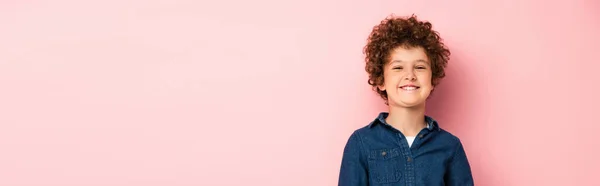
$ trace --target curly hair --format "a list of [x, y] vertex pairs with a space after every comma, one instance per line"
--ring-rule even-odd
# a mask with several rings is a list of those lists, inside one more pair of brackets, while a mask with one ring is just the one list
[[434, 87], [439, 84], [441, 80], [445, 77], [445, 70], [451, 53], [448, 48], [444, 45], [443, 41], [438, 32], [432, 29], [432, 24], [427, 21], [420, 21], [414, 14], [407, 18], [392, 15], [382, 20], [380, 24], [375, 26], [368, 38], [367, 43], [363, 51], [365, 55], [365, 59], [366, 65], [365, 69], [369, 76], [368, 82], [379, 95], [385, 100], [385, 104], [388, 104], [388, 97], [386, 91], [379, 90], [378, 86], [384, 84], [384, 67], [389, 60], [390, 54], [392, 50], [400, 46], [409, 48], [416, 47], [422, 47], [431, 63], [432, 77], [432, 84]]

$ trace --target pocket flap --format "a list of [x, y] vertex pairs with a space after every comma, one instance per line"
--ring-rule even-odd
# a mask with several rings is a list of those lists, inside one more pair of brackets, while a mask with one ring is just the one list
[[395, 148], [389, 148], [387, 149], [383, 149], [371, 150], [370, 154], [369, 155], [369, 159], [380, 160], [385, 160], [397, 157], [401, 155], [400, 150], [401, 149]]

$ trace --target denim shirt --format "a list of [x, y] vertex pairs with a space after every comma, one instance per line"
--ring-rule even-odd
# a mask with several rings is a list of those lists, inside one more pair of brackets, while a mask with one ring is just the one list
[[429, 116], [424, 116], [428, 126], [418, 133], [410, 148], [404, 135], [398, 130], [386, 123], [385, 119], [389, 114], [382, 111], [377, 118], [368, 125], [354, 131], [345, 145], [342, 159], [338, 185], [343, 186], [467, 186], [474, 185], [471, 169], [461, 142], [458, 137], [440, 128], [437, 122]]

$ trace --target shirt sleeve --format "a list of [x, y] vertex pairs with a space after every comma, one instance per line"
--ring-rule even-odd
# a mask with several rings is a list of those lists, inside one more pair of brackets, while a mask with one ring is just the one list
[[447, 172], [446, 173], [444, 179], [447, 186], [474, 186], [474, 181], [472, 175], [471, 169], [464, 149], [462, 144], [460, 140], [458, 140], [458, 144], [455, 151], [453, 156], [450, 161]]
[[344, 148], [339, 177], [338, 186], [368, 186], [368, 179], [367, 168], [360, 138], [356, 130], [349, 138]]

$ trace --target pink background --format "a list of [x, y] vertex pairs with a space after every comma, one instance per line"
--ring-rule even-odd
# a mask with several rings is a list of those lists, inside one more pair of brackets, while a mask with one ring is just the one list
[[215, 186], [251, 185], [272, 186], [336, 186], [343, 146], [352, 131], [367, 124], [386, 106], [368, 86], [361, 51], [371, 27], [389, 14], [408, 15], [414, 13], [423, 19], [430, 20], [445, 39], [453, 53], [447, 76], [430, 101], [428, 111], [442, 126], [462, 139], [471, 163], [477, 185], [505, 186], [510, 185], [600, 185], [600, 145], [598, 120], [599, 84], [600, 2], [592, 0], [537, 1], [531, 0], [427, 0], [383, 1], [301, 0], [289, 1], [267, 0], [250, 1], [118, 0], [90, 1], [63, 0], [47, 1], [38, 0], [0, 2], [0, 186], [182, 186], [192, 185]]

